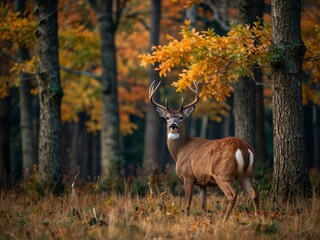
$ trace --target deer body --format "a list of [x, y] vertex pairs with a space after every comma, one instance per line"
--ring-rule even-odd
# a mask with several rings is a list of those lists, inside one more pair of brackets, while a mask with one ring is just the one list
[[195, 107], [195, 103], [199, 100], [197, 84], [195, 83], [195, 90], [189, 86], [190, 90], [196, 95], [196, 99], [191, 103], [184, 107], [182, 102], [180, 110], [171, 110], [167, 107], [154, 102], [152, 98], [153, 94], [159, 86], [160, 82], [155, 88], [151, 84], [149, 95], [151, 102], [155, 105], [155, 109], [159, 116], [167, 119], [167, 144], [170, 154], [176, 162], [176, 173], [184, 181], [185, 195], [185, 209], [187, 214], [189, 214], [193, 188], [195, 184], [200, 187], [201, 205], [203, 211], [206, 211], [206, 186], [218, 185], [229, 200], [228, 206], [224, 218], [225, 222], [229, 218], [237, 197], [237, 193], [232, 184], [236, 179], [242, 187], [249, 195], [253, 203], [256, 215], [258, 215], [258, 207], [259, 209], [258, 197], [253, 187], [253, 173], [255, 160], [254, 156], [254, 152], [251, 146], [239, 138], [231, 137], [215, 140], [210, 140], [202, 138], [190, 138], [185, 130], [184, 119], [190, 116], [193, 112]]
[[[192, 177], [196, 185], [201, 186], [216, 185], [215, 176], [219, 176], [225, 175], [225, 177], [234, 180], [246, 176], [252, 177], [253, 171], [252, 173], [253, 162], [250, 163], [249, 154], [250, 154], [249, 150], [253, 152], [250, 146], [237, 138], [229, 137], [217, 140], [210, 140], [198, 138], [189, 139], [187, 142], [178, 149], [176, 149], [177, 143], [173, 143], [179, 141], [178, 139], [172, 140], [168, 140], [168, 147], [172, 156], [176, 161], [176, 171], [178, 176], [183, 179], [185, 177]], [[242, 160], [240, 164], [238, 162], [236, 158], [236, 153], [238, 149], [243, 153], [247, 153], [247, 157]]]

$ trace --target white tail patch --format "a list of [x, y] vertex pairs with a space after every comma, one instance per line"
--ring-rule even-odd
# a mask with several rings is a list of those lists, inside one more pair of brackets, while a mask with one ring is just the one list
[[249, 162], [248, 171], [252, 171], [253, 167], [254, 160], [254, 156], [251, 150], [249, 149], [248, 148], [249, 156]]
[[177, 139], [181, 136], [180, 135], [179, 133], [175, 133], [169, 132], [167, 137], [169, 138], [167, 139]]
[[235, 151], [235, 155], [238, 165], [238, 170], [239, 172], [243, 172], [244, 162], [243, 155], [240, 149], [237, 149], [236, 153]]

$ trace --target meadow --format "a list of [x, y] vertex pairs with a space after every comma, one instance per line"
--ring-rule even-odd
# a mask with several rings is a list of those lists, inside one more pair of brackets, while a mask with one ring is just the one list
[[74, 181], [71, 185], [67, 185], [64, 193], [58, 196], [51, 194], [40, 194], [29, 186], [15, 190], [1, 190], [0, 219], [0, 239], [247, 239], [320, 239], [320, 197], [316, 193], [311, 199], [297, 200], [294, 205], [273, 202], [268, 191], [262, 191], [260, 202], [260, 218], [255, 217], [252, 204], [248, 197], [240, 192], [234, 209], [228, 222], [223, 223], [222, 218], [227, 204], [226, 199], [219, 191], [213, 190], [208, 191], [207, 213], [201, 213], [199, 193], [195, 190], [191, 207], [191, 213], [189, 217], [185, 216], [183, 209], [184, 204], [183, 191], [174, 194], [165, 183], [159, 188], [149, 184], [145, 194], [134, 194], [132, 190], [127, 189], [123, 192], [115, 191], [102, 191], [97, 183], [87, 184], [78, 187]]

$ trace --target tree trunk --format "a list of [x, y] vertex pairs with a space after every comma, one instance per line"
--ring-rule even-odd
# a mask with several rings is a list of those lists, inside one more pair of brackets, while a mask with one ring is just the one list
[[[161, 120], [157, 115], [155, 111], [154, 106], [150, 103], [148, 103], [147, 111], [146, 115], [145, 136], [144, 145], [143, 162], [143, 166], [145, 174], [151, 174], [158, 167], [160, 167], [161, 159], [163, 157], [160, 150], [161, 142], [164, 141], [162, 131], [161, 124], [162, 124]], [[152, 0], [151, 21], [150, 44], [152, 46], [159, 44], [160, 24], [161, 12], [161, 0]], [[160, 78], [157, 71], [156, 71], [151, 68], [149, 72], [151, 82], [154, 81], [159, 82]], [[160, 96], [159, 90], [157, 91], [153, 97], [159, 102]]]
[[[267, 153], [265, 127], [265, 117], [264, 100], [263, 85], [259, 84], [257, 85], [256, 86], [255, 92], [256, 102], [256, 148], [255, 146], [257, 160], [262, 163], [267, 163]], [[254, 76], [255, 80], [257, 83], [261, 83], [263, 82], [262, 77], [262, 72], [260, 68], [254, 70]]]
[[[253, 80], [248, 77], [240, 77], [235, 87], [234, 104], [235, 133], [235, 136], [242, 139], [246, 141], [250, 144], [255, 148], [255, 116], [255, 85]], [[240, 11], [239, 20], [239, 24], [252, 24], [253, 20], [253, 0], [241, 0], [239, 3], [239, 13]]]
[[[33, 164], [35, 162], [34, 149], [34, 144], [32, 124], [32, 96], [30, 91], [31, 89], [31, 75], [26, 73], [21, 73], [20, 78], [20, 86], [19, 90], [20, 104], [20, 121], [21, 135], [22, 151], [23, 173], [23, 177], [26, 179], [32, 174]], [[18, 57], [20, 62], [23, 62], [29, 59], [29, 55], [28, 51], [24, 46], [20, 46], [18, 52]], [[15, 5], [16, 11], [20, 13], [20, 17], [23, 17], [23, 13], [25, 9], [25, 0], [17, 0]]]
[[[9, 95], [3, 98], [0, 98], [0, 188], [7, 185], [11, 172], [10, 141], [10, 121], [11, 101], [11, 96]], [[9, 63], [6, 56], [0, 52], [0, 74], [8, 72], [10, 68]], [[0, 42], [0, 47], [4, 46], [4, 42]], [[1, 1], [5, 4], [6, 2]]]
[[274, 131], [273, 135], [274, 153], [274, 165], [273, 180], [274, 200], [286, 201], [288, 200], [292, 201], [296, 199], [300, 196], [307, 196], [311, 190], [311, 186], [306, 165], [306, 148], [304, 138], [303, 111], [302, 105], [301, 70], [303, 58], [306, 50], [301, 38], [300, 20], [301, 8], [301, 4], [300, 0], [272, 0], [272, 14], [273, 26], [271, 51], [276, 57], [273, 58], [271, 63], [273, 86], [273, 95], [272, 99], [273, 105], [273, 119]]
[[205, 115], [205, 117], [204, 115], [201, 119], [201, 124], [200, 137], [202, 138], [206, 138], [207, 136], [207, 131], [208, 127], [209, 117]]
[[230, 113], [226, 116], [224, 118], [221, 124], [223, 126], [223, 130], [222, 137], [233, 136], [235, 131], [233, 123], [235, 122], [234, 119], [234, 114], [232, 112], [228, 112]]
[[[25, 179], [29, 177], [32, 173], [33, 165], [35, 163], [34, 148], [34, 142], [32, 125], [32, 99], [33, 97], [30, 92], [31, 88], [30, 79], [30, 75], [28, 74], [22, 73], [20, 77], [21, 80], [19, 92], [20, 100], [20, 123], [21, 133], [22, 151], [23, 171], [23, 175]], [[26, 49], [22, 47], [19, 51], [20, 58], [23, 59], [29, 55]]]
[[[267, 163], [267, 153], [265, 127], [265, 117], [264, 100], [263, 85], [259, 83], [263, 83], [262, 72], [261, 68], [260, 69], [258, 65], [253, 71], [255, 81], [258, 83], [255, 87], [256, 113], [256, 155], [257, 160], [262, 163]], [[254, 0], [253, 9], [253, 17], [254, 17], [253, 21], [260, 19], [261, 23], [263, 24], [264, 1], [265, 0]]]
[[32, 100], [32, 114], [33, 118], [32, 119], [32, 128], [33, 130], [32, 134], [34, 141], [34, 151], [35, 163], [38, 164], [39, 156], [38, 158], [39, 150], [39, 145], [36, 143], [39, 143], [39, 138], [40, 120], [40, 107], [39, 98], [38, 96], [34, 96]]
[[235, 88], [234, 107], [235, 131], [235, 136], [244, 140], [248, 143], [255, 148], [255, 132], [256, 128], [255, 117], [255, 87], [254, 83], [251, 78], [245, 77], [240, 77], [237, 83]]
[[[82, 154], [80, 150], [79, 152], [79, 149], [82, 149], [83, 146], [80, 145], [81, 140], [80, 135], [80, 129], [81, 117], [78, 122], [73, 123], [72, 132], [72, 136], [70, 153], [70, 166], [73, 173], [74, 170], [76, 174], [79, 170], [81, 171], [80, 167], [81, 165], [79, 160], [79, 156]], [[82, 177], [82, 173], [81, 175], [78, 177]]]
[[[90, 2], [96, 12], [99, 26], [100, 38], [100, 44], [102, 71], [101, 81], [102, 99], [102, 118], [101, 141], [101, 176], [104, 177], [108, 175], [112, 172], [118, 174], [123, 165], [123, 156], [121, 146], [120, 123], [118, 97], [118, 91], [117, 68], [116, 55], [115, 36], [117, 25], [113, 18], [113, 1], [99, 1], [91, 0]], [[116, 16], [119, 17], [118, 13], [120, 6], [116, 5]]]
[[[86, 122], [88, 119], [88, 115], [85, 113], [78, 113], [79, 121], [74, 124], [72, 136], [71, 159], [71, 168], [76, 174], [80, 169], [81, 173], [79, 176], [85, 180], [88, 180], [87, 176], [92, 176], [96, 174], [93, 170], [93, 164], [95, 160], [94, 158], [95, 156], [93, 147], [94, 137], [93, 133], [87, 132], [86, 129]], [[81, 151], [78, 150], [81, 149]]]
[[63, 94], [60, 82], [59, 64], [58, 57], [58, 36], [57, 13], [57, 0], [50, 0], [46, 1], [42, 0], [36, 0], [35, 14], [37, 17], [37, 33], [38, 43], [37, 52], [39, 57], [39, 61], [37, 69], [37, 76], [39, 88], [40, 116], [39, 143], [39, 169], [41, 178], [44, 182], [53, 183], [57, 183], [58, 180], [61, 180], [61, 171], [60, 167], [61, 163], [60, 148], [61, 116], [60, 105], [61, 107], [61, 99]]
[[5, 186], [8, 180], [8, 178], [10, 174], [10, 104], [10, 96], [8, 96], [3, 99], [0, 99], [0, 187]]
[[313, 167], [319, 170], [320, 170], [320, 156], [319, 152], [320, 152], [319, 148], [320, 144], [319, 137], [320, 139], [320, 111], [318, 106], [314, 104], [312, 107], [312, 122], [313, 128], [312, 126], [313, 132], [313, 151], [314, 149], [313, 158]]
[[22, 179], [22, 147], [21, 142], [20, 119], [20, 111], [18, 106], [19, 102], [19, 89], [17, 88], [11, 88], [10, 91], [11, 104], [10, 105], [11, 109], [10, 110], [10, 165], [11, 169], [10, 170], [11, 174], [10, 175], [10, 180], [11, 184], [15, 185], [19, 183]]

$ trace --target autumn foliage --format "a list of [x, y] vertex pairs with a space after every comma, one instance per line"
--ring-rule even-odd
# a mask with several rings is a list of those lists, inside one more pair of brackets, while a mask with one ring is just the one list
[[198, 32], [194, 29], [190, 29], [190, 22], [186, 21], [185, 25], [181, 27], [181, 41], [169, 36], [168, 38], [170, 42], [166, 45], [162, 46], [154, 46], [152, 54], [147, 54], [141, 55], [143, 66], [150, 64], [160, 63], [156, 70], [159, 70], [159, 76], [165, 76], [173, 67], [182, 66], [183, 68], [179, 76], [179, 80], [174, 83], [178, 91], [182, 91], [194, 80], [203, 82], [201, 95], [205, 100], [213, 96], [218, 100], [225, 100], [229, 96], [232, 89], [232, 84], [237, 80], [239, 76], [247, 76], [251, 74], [252, 67], [256, 64], [265, 64], [267, 60], [270, 33], [257, 22], [251, 29], [249, 26], [235, 26], [228, 32], [227, 36], [219, 36], [212, 30]]
[[305, 104], [310, 101], [320, 106], [320, 94], [318, 86], [320, 82], [320, 48], [319, 44], [320, 38], [320, 27], [318, 24], [313, 31], [306, 31], [304, 41], [307, 49], [304, 60], [303, 68], [306, 72], [310, 74], [310, 78], [303, 84], [303, 101]]
[[[230, 30], [226, 36], [220, 36], [210, 29], [206, 31], [198, 32], [194, 29], [190, 29], [190, 22], [186, 21], [180, 32], [181, 40], [170, 36], [167, 37], [169, 41], [167, 45], [152, 46], [152, 54], [141, 54], [141, 65], [145, 67], [150, 64], [160, 63], [155, 69], [159, 71], [159, 75], [164, 77], [175, 68], [179, 69], [179, 79], [172, 84], [180, 91], [184, 90], [194, 79], [202, 83], [202, 88], [201, 95], [203, 99], [209, 99], [213, 97], [219, 101], [225, 101], [233, 89], [232, 84], [237, 81], [240, 76], [251, 76], [253, 80], [252, 69], [258, 66], [263, 67], [268, 73], [272, 58], [277, 58], [277, 53], [271, 51], [270, 44], [271, 32], [269, 27], [263, 27], [258, 21], [251, 27], [248, 25], [242, 25], [232, 26]], [[317, 104], [320, 104], [319, 92], [315, 85], [319, 82], [320, 77], [319, 68], [320, 70], [319, 59], [320, 49], [318, 44], [320, 36], [319, 26], [316, 26], [315, 31], [304, 32], [305, 40], [305, 44], [307, 49], [304, 61], [303, 69], [311, 76], [309, 81], [303, 83], [303, 95], [304, 103], [311, 101]]]
[[[221, 120], [215, 113], [224, 115], [229, 110], [229, 106], [225, 104], [221, 105], [230, 95], [239, 76], [252, 76], [252, 69], [258, 65], [262, 66], [267, 74], [271, 58], [278, 57], [270, 50], [271, 38], [270, 27], [263, 27], [258, 21], [252, 26], [232, 25], [230, 30], [224, 37], [219, 35], [211, 29], [200, 31], [191, 28], [188, 21], [180, 28], [179, 37], [174, 36], [178, 29], [178, 24], [172, 24], [171, 16], [177, 16], [181, 10], [180, 2], [190, 6], [198, 1], [164, 1], [163, 4], [167, 9], [170, 5], [170, 11], [163, 11], [162, 24], [169, 34], [164, 41], [164, 34], [160, 37], [165, 44], [152, 47], [152, 52], [147, 54], [149, 33], [145, 26], [148, 22], [143, 22], [141, 16], [134, 18], [121, 19], [121, 24], [116, 37], [116, 42], [121, 44], [117, 47], [118, 57], [119, 98], [120, 104], [121, 128], [123, 134], [129, 134], [139, 126], [129, 120], [131, 115], [143, 117], [147, 97], [147, 75], [138, 63], [141, 59], [141, 65], [145, 67], [150, 64], [160, 63], [157, 68], [159, 75], [173, 82], [178, 91], [183, 91], [194, 79], [201, 83], [201, 96], [203, 100], [207, 100], [205, 105], [199, 104], [199, 108], [196, 114], [201, 115], [205, 114], [215, 120]], [[78, 112], [85, 112], [91, 117], [86, 126], [89, 131], [98, 131], [101, 127], [101, 97], [99, 79], [101, 73], [100, 64], [99, 37], [96, 27], [96, 17], [88, 5], [83, 0], [69, 9], [70, 2], [60, 1], [60, 8], [64, 10], [59, 14], [59, 50], [61, 70], [61, 79], [64, 92], [62, 103], [62, 120], [66, 122], [71, 121], [78, 121]], [[10, 66], [6, 74], [0, 76], [0, 97], [8, 96], [8, 89], [14, 86], [19, 86], [19, 73], [24, 72], [34, 74], [38, 59], [34, 51], [35, 41], [35, 22], [32, 14], [21, 16], [12, 10], [12, 6], [1, 4], [0, 9], [0, 34], [1, 46], [9, 56]], [[320, 99], [318, 86], [320, 74], [319, 57], [320, 52], [319, 43], [320, 33], [319, 26], [314, 27], [315, 18], [306, 18], [302, 23], [304, 27], [303, 38], [307, 50], [303, 67], [308, 76], [303, 83], [303, 97], [304, 103], [313, 102], [320, 105]], [[12, 57], [20, 45], [25, 46], [30, 50], [31, 58], [23, 63]], [[127, 8], [130, 13], [143, 12], [144, 6], [136, 2], [129, 2]], [[36, 94], [38, 89], [33, 88], [32, 92]]]
[[[61, 80], [64, 93], [61, 109], [63, 122], [78, 121], [78, 113], [83, 112], [87, 113], [90, 118], [86, 123], [87, 131], [97, 131], [101, 129], [101, 97], [99, 79], [101, 73], [100, 64], [99, 35], [93, 26], [96, 24], [95, 19], [86, 4], [79, 4], [77, 7], [79, 11], [68, 11], [64, 14], [59, 15], [59, 60], [61, 68]], [[119, 48], [120, 56], [119, 60], [120, 76], [119, 98], [120, 104], [121, 130], [123, 134], [130, 134], [135, 129], [137, 129], [137, 125], [129, 120], [131, 115], [143, 116], [143, 108], [136, 107], [146, 100], [146, 85], [145, 81], [136, 82], [131, 78], [125, 77], [133, 71], [137, 71], [138, 65], [134, 64], [135, 60], [130, 56], [138, 56], [138, 53], [128, 51], [129, 47], [124, 46], [123, 48]], [[18, 17], [20, 15], [12, 10], [9, 5], [0, 5], [0, 39], [5, 43], [11, 54], [17, 51], [18, 46], [24, 46], [32, 50], [35, 48], [35, 30], [36, 24], [33, 16]], [[15, 86], [19, 86], [19, 75], [23, 72], [35, 74], [38, 58], [35, 53], [29, 60], [22, 62], [12, 59], [10, 69], [8, 69], [9, 74], [1, 76], [0, 81], [0, 97], [4, 97], [8, 95], [8, 89]], [[129, 35], [122, 31], [118, 36], [118, 40], [122, 42]], [[91, 16], [87, 20], [87, 27], [81, 24], [83, 17], [81, 14]], [[133, 40], [137, 41], [137, 35], [131, 34], [129, 37]], [[36, 86], [31, 92], [37, 94]], [[140, 51], [139, 47], [134, 51]], [[30, 80], [35, 79], [34, 75]], [[126, 55], [120, 54], [126, 52]]]

